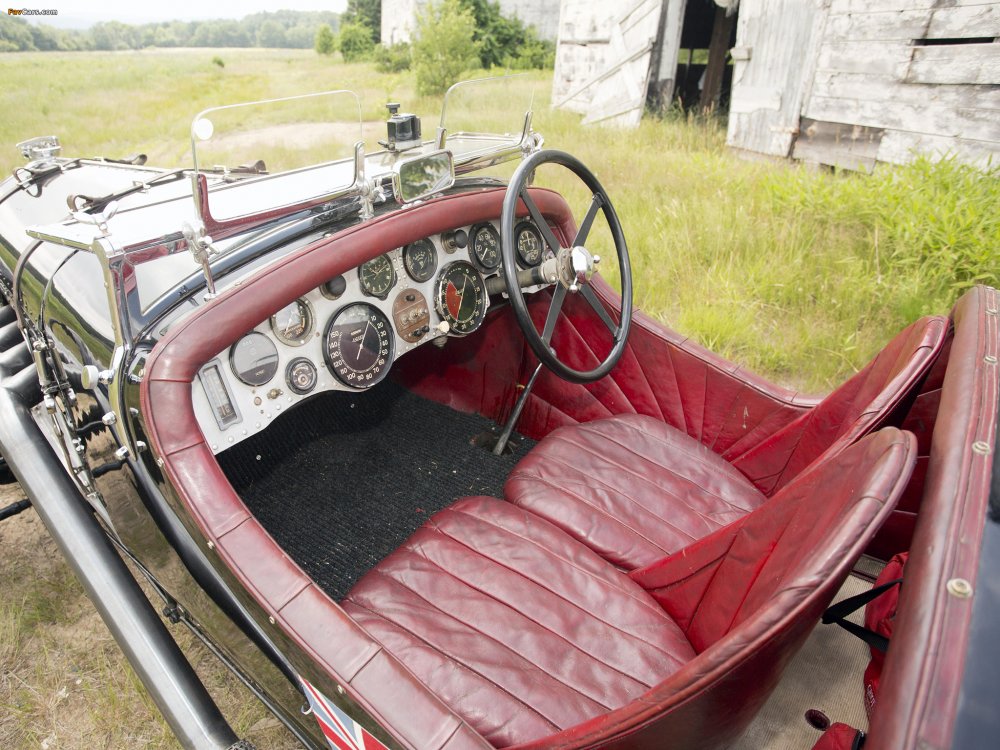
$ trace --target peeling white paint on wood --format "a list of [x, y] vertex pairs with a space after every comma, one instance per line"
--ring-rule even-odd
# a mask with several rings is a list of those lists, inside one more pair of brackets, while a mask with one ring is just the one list
[[[738, 65], [733, 89], [728, 141], [733, 147], [780, 155], [787, 123], [767, 121], [778, 113], [764, 108], [762, 92], [777, 86], [783, 93], [781, 112], [786, 112], [787, 97], [804, 92], [795, 105], [798, 116], [814, 130], [813, 136], [793, 132], [793, 158], [870, 171], [875, 161], [902, 163], [923, 152], [937, 158], [947, 154], [974, 164], [1000, 163], [1000, 41], [967, 43], [962, 40], [1000, 37], [1000, 3], [976, 0], [862, 0], [818, 0], [805, 4], [817, 9], [810, 42], [796, 47], [795, 69], [790, 72], [780, 63], [752, 68], [773, 37], [791, 45], [787, 7], [779, 0], [743, 0], [737, 45], [752, 48], [752, 60]], [[881, 136], [881, 141], [845, 138], [856, 127]], [[761, 23], [743, 27], [744, 14]]]

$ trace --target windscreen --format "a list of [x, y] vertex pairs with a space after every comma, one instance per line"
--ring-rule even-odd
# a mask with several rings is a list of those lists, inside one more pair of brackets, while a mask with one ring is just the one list
[[441, 125], [446, 131], [446, 147], [452, 151], [456, 158], [499, 148], [520, 146], [525, 134], [525, 117], [531, 109], [536, 82], [528, 74], [513, 75], [467, 81], [456, 84], [447, 91], [442, 108]]
[[[208, 206], [213, 219], [223, 221], [297, 204], [331, 195], [351, 185], [354, 179], [354, 144], [363, 139], [359, 98], [351, 91], [334, 91], [212, 108], [197, 114], [191, 125], [192, 149], [196, 170], [209, 177]], [[280, 182], [280, 194], [275, 194], [270, 176], [285, 175]]]

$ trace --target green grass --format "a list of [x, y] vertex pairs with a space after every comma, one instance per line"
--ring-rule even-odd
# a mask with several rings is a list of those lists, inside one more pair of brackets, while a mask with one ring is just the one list
[[[996, 285], [1000, 256], [1000, 172], [980, 173], [951, 162], [881, 169], [874, 175], [834, 175], [793, 165], [741, 161], [726, 151], [724, 129], [715, 119], [649, 118], [634, 132], [580, 127], [578, 116], [548, 108], [549, 76], [532, 72], [518, 84], [516, 95], [474, 99], [482, 122], [511, 123], [513, 106], [534, 91], [534, 123], [550, 147], [570, 151], [589, 165], [606, 187], [624, 224], [633, 263], [637, 304], [650, 314], [717, 351], [781, 383], [810, 390], [828, 389], [860, 367], [897, 331], [921, 314], [945, 312], [964, 289], [979, 281]], [[185, 166], [191, 117], [209, 106], [313, 91], [349, 88], [361, 94], [365, 121], [383, 119], [385, 101], [393, 100], [424, 116], [425, 136], [437, 126], [441, 98], [417, 97], [411, 74], [379, 74], [368, 64], [346, 65], [302, 50], [149, 50], [138, 53], [0, 54], [0, 166], [5, 174], [23, 162], [12, 145], [32, 136], [54, 133], [61, 137], [66, 155], [118, 157], [144, 151], [154, 164]], [[0, 747], [175, 746], [165, 726], [38, 523], [30, 530], [27, 513], [0, 528], [0, 634]], [[288, 746], [289, 738], [269, 724], [262, 709], [182, 630], [179, 637], [237, 729], [266, 746]], [[589, 197], [567, 174], [541, 170], [537, 183], [562, 189], [580, 217]], [[611, 248], [605, 228], [595, 226], [594, 247], [607, 259]], [[616, 280], [615, 264], [604, 261], [605, 274]], [[509, 176], [513, 164], [495, 170]]]
[[[904, 168], [881, 167], [873, 176], [819, 172], [796, 165], [741, 161], [726, 150], [724, 128], [715, 119], [647, 118], [635, 132], [581, 127], [578, 115], [549, 109], [549, 75], [532, 72], [507, 94], [489, 99], [471, 97], [480, 120], [509, 129], [520, 103], [534, 96], [534, 124], [550, 146], [572, 152], [589, 165], [605, 185], [624, 224], [633, 262], [638, 306], [718, 352], [782, 383], [811, 390], [827, 390], [863, 365], [894, 333], [921, 314], [945, 312], [963, 289], [976, 282], [996, 283], [1000, 242], [1000, 171], [985, 174], [952, 162], [918, 161]], [[201, 109], [219, 104], [346, 87], [361, 95], [364, 121], [382, 120], [385, 100], [393, 100], [424, 116], [425, 136], [436, 127], [442, 99], [416, 96], [411, 74], [378, 74], [370, 64], [343, 64], [305, 50], [151, 50], [138, 53], [0, 54], [0, 69], [6, 84], [0, 98], [5, 116], [0, 123], [0, 164], [6, 172], [21, 163], [11, 144], [49, 131], [61, 136], [66, 154], [121, 156], [138, 151], [149, 153], [152, 163], [186, 165], [190, 119]], [[581, 210], [588, 198], [570, 178], [543, 171], [538, 183], [562, 189]], [[367, 148], [378, 148], [369, 127]], [[225, 59], [225, 69], [211, 62], [215, 55]], [[606, 262], [605, 273], [614, 280], [615, 270]], [[510, 175], [511, 164], [496, 171]]]

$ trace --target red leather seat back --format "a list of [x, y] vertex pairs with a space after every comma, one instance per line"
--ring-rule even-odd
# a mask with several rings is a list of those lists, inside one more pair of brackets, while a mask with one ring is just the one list
[[699, 654], [637, 701], [573, 729], [522, 747], [683, 748], [725, 747], [739, 735], [767, 699], [786, 665], [811, 631], [867, 543], [899, 497], [912, 471], [916, 448], [913, 435], [888, 427], [810, 470], [753, 513], [654, 565], [629, 575], [666, 608]]
[[818, 405], [731, 462], [766, 495], [772, 495], [827, 450], [837, 451], [866, 434], [892, 422], [901, 407], [908, 407], [945, 342], [949, 325], [947, 317], [933, 316], [916, 321], [901, 332], [862, 370], [827, 396]]

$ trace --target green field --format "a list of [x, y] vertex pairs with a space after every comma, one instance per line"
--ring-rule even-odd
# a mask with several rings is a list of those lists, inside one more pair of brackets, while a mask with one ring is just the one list
[[[572, 152], [590, 166], [607, 188], [623, 221], [632, 257], [638, 307], [717, 351], [780, 383], [811, 391], [827, 390], [857, 370], [897, 331], [921, 314], [945, 312], [964, 288], [979, 281], [997, 285], [1000, 255], [1000, 171], [984, 174], [950, 162], [881, 169], [873, 176], [827, 173], [789, 164], [742, 161], [726, 151], [724, 124], [680, 117], [648, 118], [633, 132], [581, 127], [578, 116], [549, 109], [549, 73], [532, 73], [524, 84], [535, 89], [534, 124], [548, 146]], [[0, 166], [6, 174], [23, 162], [13, 144], [36, 135], [59, 134], [67, 156], [121, 156], [144, 151], [155, 162], [186, 165], [190, 119], [205, 106], [347, 87], [362, 96], [364, 120], [381, 120], [388, 99], [424, 116], [425, 135], [436, 127], [441, 99], [416, 97], [410, 74], [382, 75], [367, 64], [348, 65], [303, 50], [197, 50], [108, 53], [0, 53]], [[36, 519], [27, 513], [0, 528], [0, 747], [171, 747], [173, 740]], [[195, 657], [235, 726], [264, 748], [288, 744], [256, 704], [194, 645]], [[538, 183], [565, 189], [574, 200], [585, 198], [568, 180], [543, 173]], [[510, 117], [508, 102], [484, 103], [483, 118]], [[0, 504], [16, 499], [9, 489]]]

